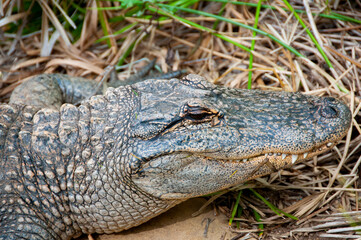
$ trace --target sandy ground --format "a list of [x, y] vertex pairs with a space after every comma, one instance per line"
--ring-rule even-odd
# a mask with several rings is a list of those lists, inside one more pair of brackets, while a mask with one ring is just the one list
[[[103, 235], [98, 236], [96, 239], [105, 240], [132, 240], [137, 239], [152, 240], [156, 239], [157, 240], [197, 240], [210, 239], [208, 240], [230, 239], [237, 235], [232, 233], [228, 229], [228, 219], [222, 214], [215, 216], [211, 207], [207, 207], [203, 213], [196, 217], [192, 217], [192, 214], [198, 210], [205, 203], [206, 199], [196, 198], [195, 199], [191, 199], [175, 207], [161, 215], [147, 222], [142, 225], [117, 234]], [[206, 218], [213, 220], [209, 225], [206, 237], [205, 234]]]

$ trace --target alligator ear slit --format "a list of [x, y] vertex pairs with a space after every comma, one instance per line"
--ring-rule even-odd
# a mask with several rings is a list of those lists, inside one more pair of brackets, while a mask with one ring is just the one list
[[219, 116], [216, 116], [212, 118], [211, 122], [211, 126], [213, 127], [219, 124], [220, 122], [219, 118], [217, 117]]

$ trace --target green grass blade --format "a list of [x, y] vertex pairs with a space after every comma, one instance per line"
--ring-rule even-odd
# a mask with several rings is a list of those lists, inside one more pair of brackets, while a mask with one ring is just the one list
[[274, 36], [273, 35], [258, 29], [249, 26], [245, 24], [240, 23], [224, 17], [219, 16], [209, 13], [197, 10], [184, 8], [181, 7], [171, 6], [163, 4], [157, 4], [157, 6], [167, 9], [173, 9], [180, 10], [182, 11], [200, 15], [215, 18], [213, 19], [218, 19], [232, 24], [249, 30], [254, 31], [259, 34], [266, 36], [279, 44], [290, 51], [297, 56], [300, 57], [304, 58], [304, 56], [295, 49]]
[[193, 6], [194, 4], [199, 2], [199, 0], [179, 0], [175, 1], [172, 1], [167, 3], [168, 5], [173, 6], [185, 7], [186, 8], [190, 6]]
[[236, 215], [239, 204], [240, 199], [242, 192], [242, 190], [240, 190], [237, 196], [235, 204], [231, 214], [231, 216], [229, 220], [229, 226], [231, 226], [235, 216]]
[[[259, 222], [261, 222], [261, 217], [259, 213], [254, 209], [253, 208], [253, 213], [256, 221]], [[264, 228], [264, 224], [258, 224], [258, 229], [261, 230], [259, 234], [260, 235], [264, 234], [263, 233]]]
[[[343, 21], [353, 22], [354, 23], [361, 24], [361, 20], [359, 20], [346, 16], [342, 15], [337, 13], [331, 12], [329, 16], [331, 17], [329, 18], [337, 19]], [[321, 14], [320, 15], [321, 17]]]
[[266, 199], [253, 189], [251, 188], [248, 189], [256, 196], [264, 202], [270, 209], [276, 213], [276, 214], [281, 216], [282, 214], [294, 220], [298, 220], [298, 218], [294, 216], [279, 209], [271, 203], [268, 201]]

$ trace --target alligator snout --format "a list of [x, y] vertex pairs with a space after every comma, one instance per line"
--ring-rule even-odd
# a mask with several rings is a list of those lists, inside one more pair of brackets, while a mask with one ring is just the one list
[[330, 97], [325, 97], [320, 99], [319, 103], [315, 105], [318, 105], [318, 112], [322, 118], [327, 119], [336, 119], [340, 118], [340, 120], [347, 120], [351, 117], [350, 112], [347, 106], [338, 100], [334, 98]]
[[314, 114], [315, 119], [317, 119], [318, 126], [315, 131], [316, 135], [316, 141], [323, 142], [321, 141], [333, 142], [345, 135], [351, 123], [351, 113], [347, 105], [340, 101], [334, 98], [330, 97], [324, 97], [318, 99], [314, 104], [318, 107]]

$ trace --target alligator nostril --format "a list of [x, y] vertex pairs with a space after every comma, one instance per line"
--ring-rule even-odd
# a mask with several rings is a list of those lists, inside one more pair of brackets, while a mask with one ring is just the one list
[[334, 107], [330, 106], [326, 106], [322, 108], [320, 112], [322, 117], [329, 118], [333, 118], [337, 117], [338, 113], [336, 109]]

